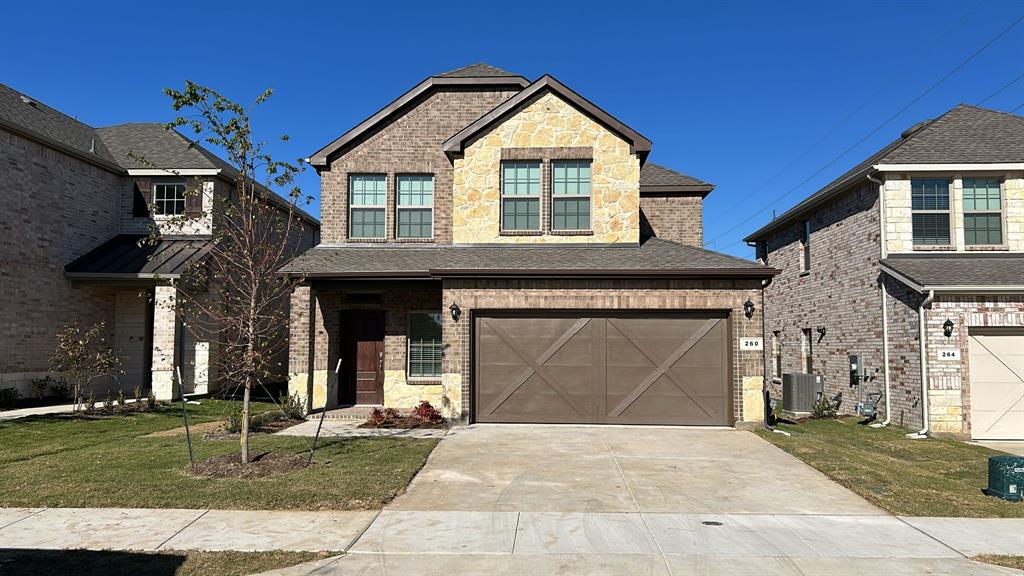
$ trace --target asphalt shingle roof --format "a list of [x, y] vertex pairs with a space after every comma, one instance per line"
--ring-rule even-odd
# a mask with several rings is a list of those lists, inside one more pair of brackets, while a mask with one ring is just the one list
[[767, 278], [777, 271], [755, 262], [652, 237], [640, 245], [619, 247], [599, 246], [592, 247], [556, 245], [504, 246], [383, 246], [375, 245], [353, 246], [318, 246], [295, 258], [280, 271], [286, 273], [316, 277], [441, 277], [457, 275], [482, 276], [540, 276], [544, 275], [575, 276], [653, 275], [672, 276], [735, 276]]
[[745, 241], [756, 241], [769, 232], [791, 221], [808, 209], [842, 191], [849, 185], [864, 178], [876, 164], [945, 164], [949, 163], [978, 164], [1024, 162], [1024, 117], [965, 104], [960, 104], [939, 117], [913, 126], [904, 132], [901, 137], [882, 148], [771, 222], [747, 237]]
[[646, 162], [641, 170], [640, 177], [640, 186], [645, 187], [650, 186], [669, 187], [673, 186], [690, 187], [704, 186], [705, 187], [711, 187], [714, 185], [699, 179], [651, 162]]
[[452, 78], [496, 77], [520, 77], [520, 75], [495, 67], [483, 62], [473, 64], [442, 73], [436, 74], [435, 77]]
[[[189, 146], [189, 141], [186, 137], [174, 130], [166, 130], [163, 123], [130, 123], [99, 128], [95, 129], [103, 140], [118, 164], [127, 169], [140, 168], [159, 168], [172, 167], [176, 169], [224, 169], [229, 167], [226, 163], [199, 146]], [[153, 164], [147, 164], [129, 156], [129, 151], [138, 156], [142, 156]]]
[[6, 85], [0, 83], [0, 122], [14, 126], [50, 141], [54, 142], [79, 154], [93, 156], [108, 163], [116, 163], [113, 156], [95, 132], [93, 128]]
[[1024, 254], [996, 253], [998, 254], [972, 253], [970, 254], [951, 254], [893, 255], [881, 261], [882, 265], [896, 272], [922, 287], [963, 286], [1017, 286], [1024, 285]]

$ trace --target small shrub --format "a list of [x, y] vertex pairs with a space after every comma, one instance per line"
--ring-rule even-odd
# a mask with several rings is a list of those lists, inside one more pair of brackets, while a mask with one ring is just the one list
[[116, 401], [119, 408], [123, 409], [125, 407], [126, 401], [123, 390], [119, 390]]
[[289, 420], [291, 419], [284, 411], [273, 410], [253, 415], [250, 421], [250, 432], [257, 432], [263, 430], [270, 423]]
[[232, 433], [240, 433], [242, 426], [242, 406], [239, 404], [232, 407], [228, 412], [224, 427], [225, 431]]
[[90, 389], [88, 396], [85, 400], [83, 407], [86, 412], [91, 413], [95, 411], [95, 406], [96, 402], [94, 392]]
[[386, 407], [383, 411], [386, 420], [392, 422], [400, 418], [400, 413], [396, 408]]
[[287, 419], [295, 419], [300, 420], [305, 418], [305, 407], [298, 394], [290, 395], [286, 393], [283, 393], [280, 399], [281, 412], [286, 415]]
[[368, 421], [375, 426], [380, 426], [388, 422], [389, 420], [381, 408], [374, 408], [369, 416]]
[[62, 399], [68, 398], [70, 390], [68, 383], [62, 377], [62, 379], [51, 385], [52, 394], [57, 398]]
[[442, 418], [441, 413], [427, 401], [425, 400], [413, 409], [413, 415], [422, 422], [427, 423], [432, 423], [439, 422]]
[[146, 404], [149, 409], [153, 409], [157, 406], [157, 401], [154, 394], [152, 390], [147, 394]]
[[103, 402], [103, 411], [106, 412], [112, 411], [114, 403], [108, 390], [105, 398]]
[[812, 410], [812, 417], [818, 419], [831, 419], [837, 417], [839, 403], [833, 399], [824, 394], [821, 394], [815, 403]]
[[142, 389], [141, 385], [136, 385], [133, 390], [135, 403], [139, 406], [141, 406], [142, 394]]
[[33, 397], [37, 399], [42, 399], [45, 397], [46, 389], [50, 387], [52, 378], [48, 375], [43, 378], [38, 378], [31, 380], [30, 387]]
[[0, 410], [13, 409], [15, 406], [20, 396], [19, 391], [15, 388], [4, 388], [0, 390]]

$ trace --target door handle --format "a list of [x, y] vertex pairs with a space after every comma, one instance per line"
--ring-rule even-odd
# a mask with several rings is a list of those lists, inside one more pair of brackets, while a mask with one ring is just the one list
[[379, 352], [378, 357], [378, 371], [381, 372], [383, 371], [383, 352]]

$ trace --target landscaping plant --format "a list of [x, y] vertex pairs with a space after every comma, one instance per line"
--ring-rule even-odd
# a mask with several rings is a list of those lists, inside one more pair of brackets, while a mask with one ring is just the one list
[[[287, 350], [288, 303], [293, 286], [299, 279], [279, 275], [277, 271], [298, 252], [304, 232], [296, 204], [303, 199], [294, 182], [303, 165], [273, 160], [264, 143], [254, 138], [248, 110], [212, 89], [187, 80], [182, 90], [164, 89], [178, 117], [164, 127], [169, 130], [181, 128], [190, 136], [223, 152], [231, 167], [224, 172], [235, 179], [235, 190], [229, 195], [218, 195], [198, 213], [188, 210], [161, 223], [162, 231], [152, 227], [148, 241], [155, 244], [162, 235], [192, 229], [196, 217], [209, 217], [216, 223], [205, 259], [188, 266], [180, 280], [170, 280], [176, 291], [174, 302], [162, 303], [177, 315], [197, 339], [218, 343], [210, 360], [229, 389], [241, 387], [243, 392], [240, 427], [240, 456], [243, 463], [250, 462], [249, 439], [251, 393], [283, 370], [275, 359]], [[207, 192], [209, 183], [193, 176], [186, 184], [186, 202]], [[288, 200], [277, 196], [269, 187], [290, 188]], [[255, 98], [254, 107], [263, 104], [272, 94], [269, 89]], [[156, 169], [172, 169], [168, 166], [159, 166], [144, 157], [129, 155]]]
[[117, 404], [119, 408], [123, 409], [126, 403], [126, 400], [122, 389], [118, 391], [117, 400]]
[[431, 405], [429, 401], [424, 400], [417, 406], [413, 410], [413, 415], [422, 422], [427, 423], [434, 423], [438, 422], [442, 419], [442, 415], [436, 408]]
[[30, 387], [33, 397], [40, 400], [45, 397], [46, 390], [50, 387], [52, 379], [48, 374], [47, 377], [32, 379], [30, 383]]
[[[92, 386], [97, 379], [116, 376], [122, 373], [121, 361], [107, 341], [104, 335], [106, 331], [105, 323], [101, 322], [84, 329], [76, 321], [61, 328], [57, 335], [57, 344], [50, 357], [51, 370], [62, 374], [71, 381], [73, 388], [74, 411], [80, 411], [84, 394], [87, 390], [91, 401], [93, 399]], [[95, 402], [89, 402], [90, 409]]]
[[5, 410], [14, 408], [20, 396], [20, 394], [16, 388], [2, 388], [0, 391], [0, 409]]

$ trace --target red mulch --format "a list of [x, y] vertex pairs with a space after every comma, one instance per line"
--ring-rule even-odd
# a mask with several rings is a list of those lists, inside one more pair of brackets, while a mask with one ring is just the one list
[[297, 454], [268, 452], [256, 455], [249, 464], [242, 464], [238, 451], [227, 454], [212, 457], [196, 463], [195, 468], [191, 470], [191, 474], [215, 478], [260, 478], [307, 468], [307, 458]]

